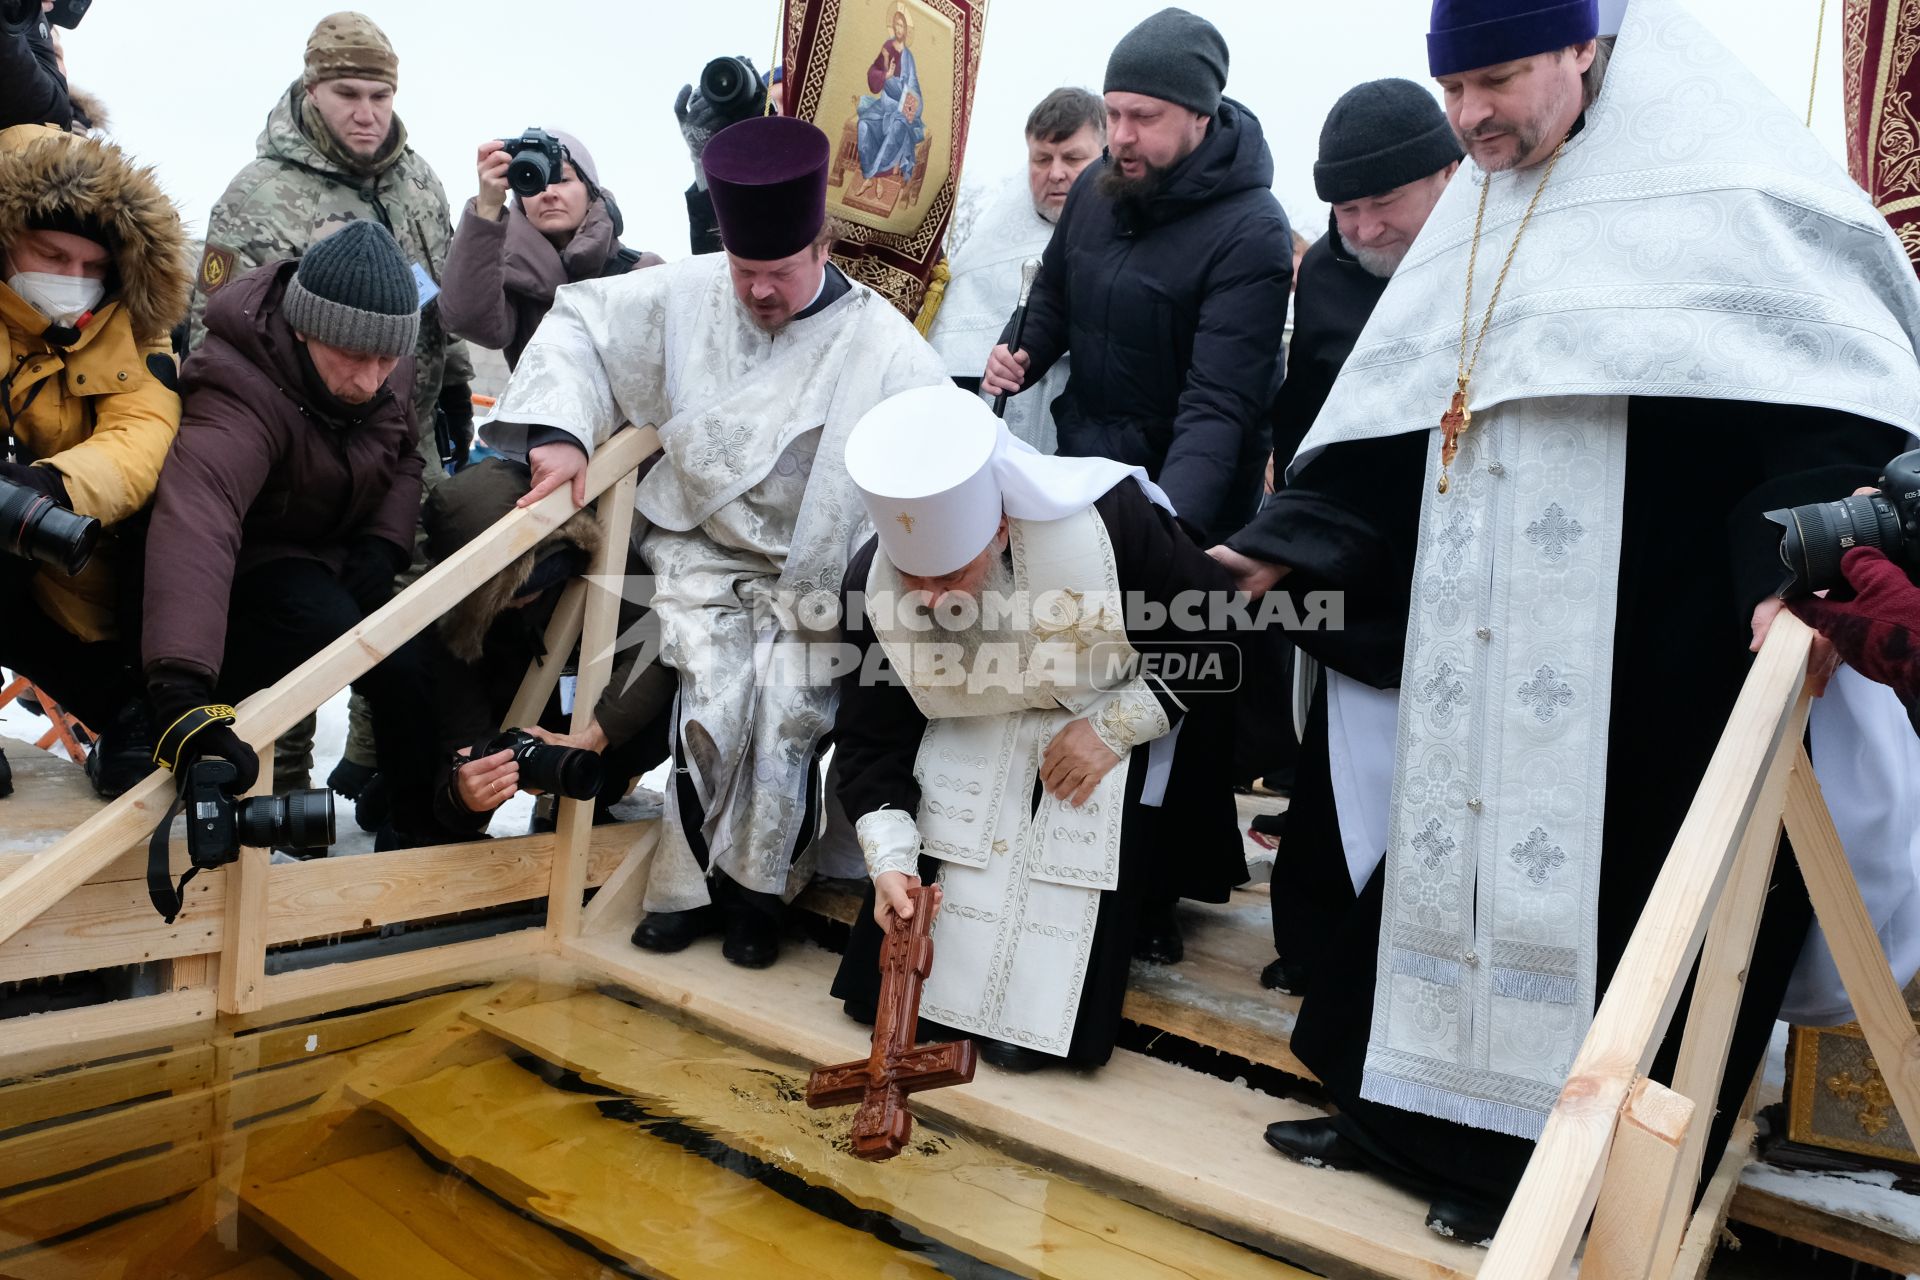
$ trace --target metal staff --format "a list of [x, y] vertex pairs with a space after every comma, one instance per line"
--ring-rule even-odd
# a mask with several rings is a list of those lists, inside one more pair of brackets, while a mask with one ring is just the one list
[[[1030, 260], [1023, 265], [1021, 284], [1017, 305], [1013, 318], [1012, 332], [1009, 353], [1020, 350], [1031, 290], [1042, 264], [1039, 260]], [[992, 412], [997, 416], [1003, 417], [1009, 394], [1004, 390], [996, 395], [992, 405]]]

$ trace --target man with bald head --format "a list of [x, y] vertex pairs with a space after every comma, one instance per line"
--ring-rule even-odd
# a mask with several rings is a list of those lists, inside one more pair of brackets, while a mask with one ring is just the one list
[[[1339, 1105], [1336, 1119], [1271, 1125], [1266, 1137], [1282, 1154], [1319, 1164], [1389, 1171], [1432, 1188], [1431, 1226], [1456, 1238], [1487, 1239], [1514, 1189], [1703, 774], [1757, 644], [1780, 606], [1778, 538], [1762, 511], [1846, 494], [1904, 447], [1920, 404], [1920, 285], [1883, 220], [1805, 128], [1673, 0], [1632, 0], [1606, 71], [1593, 0], [1435, 0], [1427, 49], [1446, 112], [1467, 158], [1398, 268], [1289, 469], [1289, 484], [1251, 525], [1214, 552], [1249, 590], [1343, 589], [1346, 629], [1297, 639], [1325, 663], [1337, 820], [1362, 896], [1316, 963], [1292, 1045]], [[1779, 859], [1704, 1156], [1714, 1167], [1788, 988], [1810, 913], [1793, 861]], [[1896, 698], [1828, 696], [1814, 716], [1814, 761], [1874, 758], [1862, 742], [1909, 732]], [[1911, 779], [1887, 778], [1882, 795], [1909, 792]], [[1652, 1069], [1671, 1072], [1676, 1036]], [[1711, 85], [1711, 110], [1688, 96]]]

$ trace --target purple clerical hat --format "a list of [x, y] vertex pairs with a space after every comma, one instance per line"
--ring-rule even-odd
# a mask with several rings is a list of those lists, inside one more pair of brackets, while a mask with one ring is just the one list
[[1434, 0], [1428, 44], [1431, 75], [1438, 77], [1491, 66], [1582, 43], [1595, 37], [1598, 25], [1597, 0]]
[[825, 201], [830, 145], [827, 135], [810, 123], [792, 117], [769, 116], [749, 119], [724, 128], [709, 141], [701, 157], [723, 244], [736, 257], [766, 262], [787, 257], [811, 245], [825, 221]]

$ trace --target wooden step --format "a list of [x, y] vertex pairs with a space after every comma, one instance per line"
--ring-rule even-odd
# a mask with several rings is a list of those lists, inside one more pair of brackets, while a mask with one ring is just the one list
[[[1261, 1139], [1265, 1124], [1320, 1114], [1301, 1102], [1277, 1099], [1170, 1064], [1123, 1051], [1098, 1072], [1051, 1069], [1020, 1077], [983, 1065], [973, 1085], [916, 1095], [915, 1110], [992, 1136], [1093, 1186], [1320, 1271], [1439, 1280], [1473, 1275], [1485, 1253], [1440, 1239], [1424, 1227], [1426, 1202], [1364, 1175], [1303, 1167], [1280, 1158]], [[623, 930], [585, 939], [567, 948], [578, 961], [665, 1008], [681, 1010], [731, 1039], [742, 1040], [796, 1066], [851, 1060], [868, 1052], [869, 1031], [846, 1017], [828, 992], [837, 957], [812, 946], [791, 946], [772, 969], [750, 972], [724, 962], [717, 946], [703, 941], [674, 956], [645, 953], [630, 947]]]
[[604, 1117], [597, 1097], [558, 1090], [509, 1060], [495, 1059], [386, 1091], [374, 1105], [400, 1123], [425, 1148], [510, 1203], [640, 1269], [685, 1280], [762, 1276], [834, 1278], [867, 1274], [931, 1280], [942, 1273], [918, 1257], [857, 1230], [819, 1216], [752, 1179], [720, 1167], [634, 1124]]
[[461, 1178], [429, 1167], [409, 1145], [401, 1145], [344, 1159], [279, 1182], [246, 1184], [241, 1196], [245, 1211], [305, 1262], [337, 1280], [505, 1280], [528, 1276], [552, 1280], [620, 1280], [621, 1274], [540, 1225], [508, 1209]]
[[467, 1015], [498, 1035], [593, 1082], [623, 1091], [682, 1117], [731, 1146], [838, 1193], [862, 1208], [883, 1212], [969, 1255], [1024, 1276], [1064, 1280], [1109, 1280], [1113, 1277], [1277, 1280], [1306, 1274], [1227, 1241], [1028, 1166], [977, 1142], [920, 1127], [908, 1149], [884, 1165], [858, 1160], [847, 1152], [846, 1137], [852, 1106], [813, 1112], [798, 1099], [806, 1084], [804, 1075], [599, 994], [499, 1010], [481, 1004]]
[[231, 1245], [223, 1244], [212, 1228], [215, 1198], [209, 1194], [186, 1196], [164, 1207], [121, 1220], [101, 1229], [0, 1261], [0, 1274], [12, 1280], [139, 1280], [144, 1277], [163, 1277], [167, 1280], [216, 1280], [220, 1277], [253, 1277], [257, 1280], [278, 1280], [296, 1275], [286, 1264], [270, 1256], [275, 1242], [267, 1233], [246, 1223], [232, 1234]]

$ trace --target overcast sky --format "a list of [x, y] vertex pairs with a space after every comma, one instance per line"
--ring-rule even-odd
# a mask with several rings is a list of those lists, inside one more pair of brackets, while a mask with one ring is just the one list
[[[779, 0], [624, 3], [602, 0], [364, 0], [365, 10], [385, 28], [401, 59], [398, 109], [415, 147], [438, 169], [455, 212], [474, 191], [473, 152], [483, 138], [516, 134], [529, 123], [568, 129], [584, 140], [627, 216], [626, 243], [677, 258], [687, 247], [682, 196], [691, 170], [670, 109], [675, 92], [715, 54], [744, 53], [764, 69], [773, 59]], [[305, 37], [332, 5], [300, 0], [232, 6], [179, 6], [151, 0], [100, 0], [67, 43], [73, 82], [106, 100], [116, 140], [157, 168], [199, 236], [213, 201], [248, 158], [269, 110], [300, 70]], [[1223, 30], [1233, 56], [1228, 92], [1259, 115], [1276, 158], [1276, 193], [1301, 228], [1318, 235], [1327, 215], [1312, 193], [1311, 168], [1323, 115], [1344, 90], [1367, 79], [1400, 74], [1425, 81], [1426, 0], [1186, 0]], [[1164, 0], [992, 0], [964, 178], [970, 184], [1013, 172], [1023, 164], [1022, 123], [1033, 102], [1061, 83], [1099, 89], [1108, 51], [1120, 35]], [[1686, 0], [1686, 4], [1798, 113], [1806, 110], [1820, 0]], [[1837, 156], [1842, 152], [1838, 31], [1842, 4], [1830, 3], [1813, 127]]]

